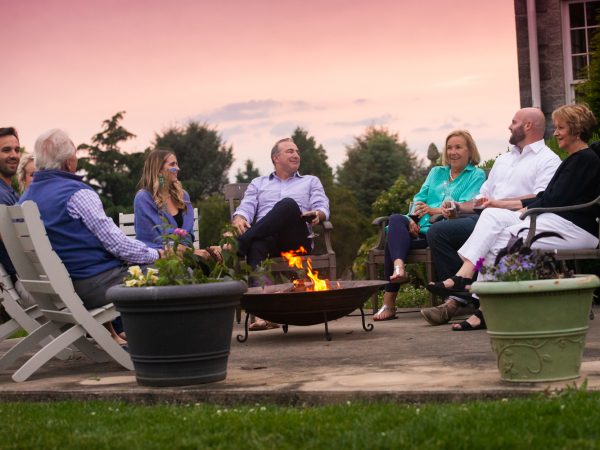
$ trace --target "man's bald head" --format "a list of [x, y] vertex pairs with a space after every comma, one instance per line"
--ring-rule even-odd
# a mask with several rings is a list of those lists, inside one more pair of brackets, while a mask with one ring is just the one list
[[513, 118], [509, 130], [511, 131], [511, 135], [509, 141], [512, 144], [517, 146], [521, 149], [527, 145], [540, 140], [544, 138], [545, 128], [545, 117], [542, 111], [537, 108], [530, 107], [520, 109]]

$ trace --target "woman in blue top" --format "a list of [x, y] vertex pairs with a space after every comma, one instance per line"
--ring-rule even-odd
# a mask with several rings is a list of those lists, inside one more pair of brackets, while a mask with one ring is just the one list
[[[150, 152], [145, 162], [141, 179], [138, 185], [140, 189], [137, 193], [134, 200], [134, 222], [136, 238], [153, 248], [160, 249], [163, 245], [161, 234], [172, 233], [175, 228], [185, 229], [189, 234], [190, 239], [189, 246], [193, 245], [193, 236], [194, 214], [188, 193], [184, 191], [178, 177], [179, 168], [176, 156], [172, 151], [165, 149], [157, 149]], [[169, 225], [164, 230], [165, 218]]]
[[442, 158], [442, 166], [437, 166], [432, 168], [420, 190], [414, 197], [415, 207], [414, 214], [419, 217], [418, 223], [404, 215], [396, 214], [390, 215], [387, 240], [385, 251], [384, 274], [391, 281], [385, 286], [384, 304], [374, 317], [375, 321], [389, 320], [396, 318], [395, 300], [399, 289], [399, 283], [405, 280], [405, 271], [404, 262], [411, 248], [423, 248], [427, 247], [426, 234], [431, 224], [429, 220], [432, 215], [442, 214], [442, 204], [446, 196], [450, 195], [454, 201], [461, 202], [470, 200], [477, 195], [481, 186], [485, 180], [485, 173], [480, 169], [475, 167], [481, 159], [475, 143], [470, 133], [464, 130], [457, 130], [448, 134]]

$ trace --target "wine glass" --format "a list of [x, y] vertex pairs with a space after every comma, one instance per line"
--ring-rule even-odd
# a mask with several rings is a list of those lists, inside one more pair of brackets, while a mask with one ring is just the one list
[[[302, 215], [302, 219], [308, 224], [310, 224], [317, 216], [317, 212], [308, 212]], [[319, 234], [314, 232], [311, 227], [311, 233], [306, 237], [309, 239], [314, 239], [314, 238], [319, 236]]]
[[416, 203], [416, 202], [411, 201], [409, 204], [408, 213], [409, 217], [416, 223], [418, 224], [420, 219], [418, 215], [415, 213]]

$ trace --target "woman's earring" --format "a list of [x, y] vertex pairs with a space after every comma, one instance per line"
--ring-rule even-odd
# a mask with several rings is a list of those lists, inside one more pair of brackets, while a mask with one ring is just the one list
[[162, 188], [164, 187], [164, 176], [161, 174], [159, 174], [159, 187]]

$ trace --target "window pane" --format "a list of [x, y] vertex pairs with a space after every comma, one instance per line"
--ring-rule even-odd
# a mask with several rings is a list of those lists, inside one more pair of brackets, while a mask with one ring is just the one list
[[571, 53], [573, 54], [582, 53], [586, 53], [587, 51], [585, 36], [585, 29], [579, 29], [577, 30], [571, 30]]
[[589, 50], [587, 51], [590, 51], [592, 47], [592, 40], [595, 34], [599, 32], [600, 30], [600, 28], [599, 27], [595, 27], [593, 28], [589, 28], [587, 29], [588, 39], [588, 46]]
[[593, 26], [598, 24], [598, 15], [600, 12], [600, 1], [591, 1], [586, 3], [586, 8], [587, 22], [587, 26]]
[[585, 55], [581, 55], [572, 57], [573, 75], [573, 80], [581, 80], [587, 78], [587, 73], [585, 70], [587, 63], [587, 59]]
[[573, 3], [569, 5], [570, 27], [571, 28], [581, 27], [585, 26], [584, 15], [584, 3]]

